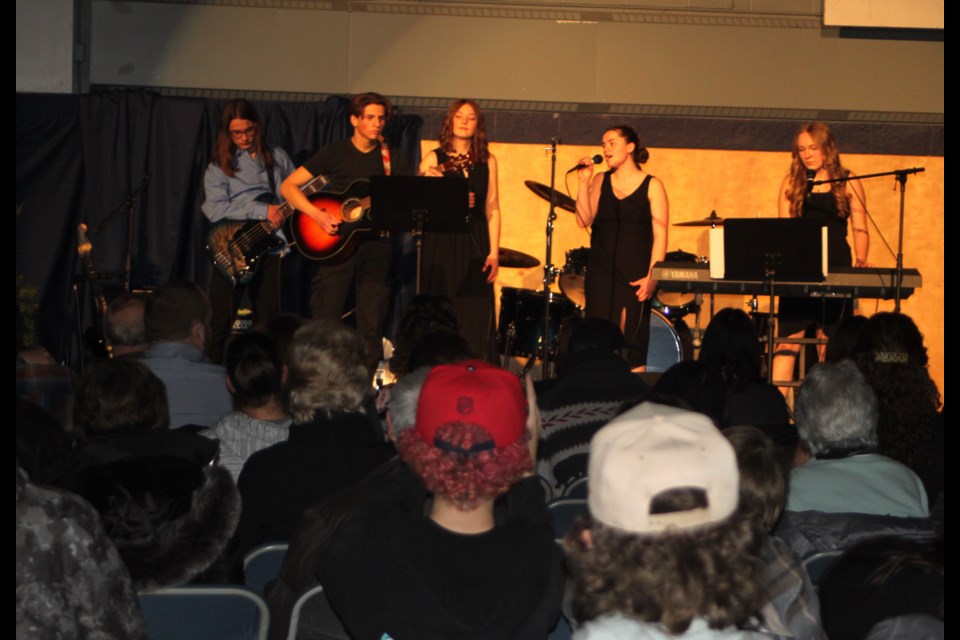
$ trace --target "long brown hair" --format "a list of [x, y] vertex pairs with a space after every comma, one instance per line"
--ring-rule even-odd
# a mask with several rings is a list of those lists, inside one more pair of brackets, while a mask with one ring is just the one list
[[264, 144], [263, 137], [262, 124], [258, 111], [250, 102], [241, 98], [229, 101], [221, 113], [220, 126], [211, 154], [211, 163], [216, 165], [228, 176], [233, 177], [235, 173], [234, 159], [233, 155], [235, 148], [230, 132], [230, 123], [235, 119], [241, 119], [250, 121], [258, 128], [252, 153], [261, 160], [264, 167], [269, 170], [273, 167], [273, 157], [268, 145]]
[[[830, 179], [844, 177], [850, 172], [842, 166], [836, 140], [828, 125], [819, 121], [803, 125], [794, 136], [790, 172], [790, 181], [786, 191], [786, 196], [790, 204], [791, 217], [801, 217], [803, 204], [806, 196], [807, 180], [806, 170], [799, 156], [797, 140], [802, 133], [808, 133], [824, 155], [824, 167]], [[845, 219], [850, 216], [850, 207], [848, 202], [845, 182], [831, 183], [831, 192], [835, 199], [839, 217]]]
[[477, 162], [486, 162], [489, 157], [488, 144], [485, 127], [485, 118], [477, 102], [471, 99], [462, 98], [454, 101], [449, 107], [443, 123], [438, 142], [444, 151], [453, 151], [453, 119], [456, 113], [465, 105], [469, 106], [474, 110], [477, 117], [477, 127], [471, 142], [470, 152]]

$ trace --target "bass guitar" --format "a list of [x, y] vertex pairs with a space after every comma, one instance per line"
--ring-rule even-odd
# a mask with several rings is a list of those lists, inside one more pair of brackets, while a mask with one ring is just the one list
[[[285, 245], [283, 239], [276, 234], [276, 230], [267, 220], [221, 220], [212, 225], [207, 235], [206, 249], [218, 272], [233, 286], [250, 282], [254, 276], [260, 261], [265, 254], [283, 249]], [[301, 191], [309, 198], [323, 190], [330, 183], [325, 176], [317, 176], [301, 187]], [[297, 211], [285, 200], [278, 208], [284, 221]]]
[[333, 264], [348, 258], [362, 239], [373, 233], [370, 215], [370, 187], [368, 180], [357, 180], [340, 193], [325, 191], [309, 199], [315, 207], [333, 215], [339, 222], [337, 235], [329, 234], [309, 216], [298, 211], [292, 217], [290, 227], [298, 249], [307, 258]]

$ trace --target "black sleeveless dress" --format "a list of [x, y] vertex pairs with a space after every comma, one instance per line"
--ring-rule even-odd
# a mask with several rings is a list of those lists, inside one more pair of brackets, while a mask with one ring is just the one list
[[[844, 316], [853, 314], [854, 302], [850, 298], [804, 298], [780, 297], [778, 311], [780, 336], [788, 336], [806, 330], [812, 330], [816, 327], [824, 328], [829, 337], [833, 328]], [[803, 204], [802, 217], [822, 222], [827, 228], [828, 237], [827, 246], [829, 268], [852, 266], [851, 250], [847, 240], [848, 220], [839, 216], [835, 198], [832, 192], [810, 193]]]
[[[478, 162], [464, 169], [449, 174], [467, 178], [470, 192], [475, 193], [475, 206], [470, 210], [471, 228], [470, 233], [428, 233], [424, 234], [421, 274], [421, 292], [427, 294], [451, 297], [460, 326], [460, 331], [477, 357], [493, 362], [497, 361], [495, 336], [494, 301], [493, 284], [485, 282], [487, 275], [482, 268], [490, 251], [489, 234], [485, 212], [489, 178], [488, 164]], [[441, 168], [451, 158], [440, 148], [434, 150]]]
[[624, 333], [629, 348], [627, 359], [632, 368], [646, 364], [649, 338], [651, 301], [639, 302], [636, 296], [636, 287], [628, 284], [645, 276], [649, 270], [653, 244], [653, 224], [648, 192], [652, 176], [648, 175], [637, 189], [625, 198], [619, 200], [613, 192], [610, 170], [604, 174], [596, 216], [592, 224], [591, 249], [585, 282], [586, 316], [607, 319], [619, 326], [622, 310], [626, 310]]

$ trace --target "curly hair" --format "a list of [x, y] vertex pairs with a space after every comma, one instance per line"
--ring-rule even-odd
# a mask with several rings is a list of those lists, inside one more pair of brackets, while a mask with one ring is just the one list
[[372, 373], [366, 364], [368, 359], [365, 343], [357, 332], [338, 321], [329, 319], [308, 322], [295, 333], [289, 349], [288, 382], [285, 394], [285, 404], [296, 425], [309, 422], [313, 419], [315, 411], [323, 411], [329, 414], [335, 411], [359, 411], [371, 387]]
[[[804, 133], [809, 134], [824, 155], [824, 167], [830, 179], [845, 177], [850, 172], [842, 166], [836, 140], [828, 125], [820, 121], [803, 125], [797, 132], [793, 139], [791, 164], [789, 172], [790, 181], [786, 191], [786, 196], [790, 204], [791, 217], [801, 217], [804, 202], [807, 191], [807, 171], [799, 156], [798, 143], [799, 136]], [[835, 200], [839, 217], [845, 219], [850, 216], [850, 211], [845, 182], [837, 182], [831, 184], [831, 191]]]
[[[468, 453], [446, 450], [424, 441], [413, 428], [400, 433], [397, 444], [401, 458], [423, 481], [428, 490], [453, 502], [460, 509], [466, 511], [473, 509], [482, 501], [502, 495], [526, 473], [534, 467], [527, 444], [528, 437], [526, 433], [513, 443], [502, 448]], [[493, 442], [490, 434], [479, 426], [465, 423], [452, 423], [441, 426], [436, 433], [436, 439], [445, 445], [466, 451], [479, 444]]]
[[262, 406], [281, 395], [283, 383], [283, 364], [274, 343], [265, 333], [258, 331], [249, 331], [231, 339], [227, 346], [225, 356], [225, 365], [228, 377], [233, 387], [234, 406], [240, 410]]
[[127, 358], [116, 358], [93, 363], [84, 373], [76, 394], [74, 406], [74, 428], [79, 438], [89, 440], [99, 436], [122, 435], [169, 428], [169, 408], [165, 384], [141, 362]]
[[[695, 618], [704, 617], [711, 628], [719, 629], [745, 622], [761, 608], [764, 600], [761, 557], [763, 536], [759, 523], [744, 514], [736, 513], [721, 524], [654, 535], [630, 534], [585, 518], [577, 521], [564, 539], [570, 573], [574, 584], [574, 607], [578, 618], [587, 621], [611, 612], [621, 612], [647, 622], [659, 622], [671, 633], [684, 633]], [[585, 530], [591, 530], [592, 542], [582, 534]]]
[[879, 409], [878, 432], [880, 452], [902, 463], [921, 475], [929, 470], [933, 437], [932, 422], [941, 405], [940, 393], [928, 370], [928, 357], [922, 334], [909, 315], [881, 312], [872, 316], [865, 324], [859, 350], [855, 360], [859, 368], [876, 394]]
[[486, 162], [489, 158], [488, 141], [485, 126], [485, 117], [476, 101], [464, 98], [456, 100], [450, 105], [445, 116], [438, 140], [441, 149], [448, 151], [453, 151], [453, 122], [455, 114], [464, 106], [470, 106], [474, 111], [477, 118], [476, 129], [471, 142], [470, 154], [475, 161], [481, 163]]
[[647, 162], [649, 158], [649, 150], [645, 147], [641, 146], [639, 136], [635, 129], [625, 124], [621, 124], [606, 129], [604, 133], [614, 131], [629, 143], [632, 143], [636, 146], [631, 156], [638, 167]]

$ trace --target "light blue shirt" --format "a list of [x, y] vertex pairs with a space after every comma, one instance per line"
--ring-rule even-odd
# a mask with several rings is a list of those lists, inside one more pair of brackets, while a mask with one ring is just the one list
[[[270, 192], [268, 175], [259, 158], [255, 159], [247, 151], [235, 150], [234, 159], [236, 169], [234, 177], [228, 176], [215, 164], [208, 165], [204, 178], [205, 199], [202, 208], [204, 214], [213, 223], [224, 219], [239, 220], [263, 220], [267, 218], [268, 205], [255, 199]], [[280, 190], [281, 183], [295, 168], [286, 152], [282, 148], [270, 146], [274, 161], [275, 196], [281, 201]]]
[[213, 427], [221, 417], [232, 410], [232, 399], [226, 387], [226, 371], [224, 367], [211, 363], [202, 351], [191, 345], [178, 342], [163, 342], [152, 345], [145, 353], [142, 362], [165, 384], [170, 412], [170, 428], [192, 424]]
[[864, 454], [837, 459], [812, 459], [792, 470], [786, 508], [790, 511], [816, 510], [828, 513], [855, 513], [904, 517], [929, 517], [926, 493], [919, 477], [907, 467], [885, 456], [877, 454]]

